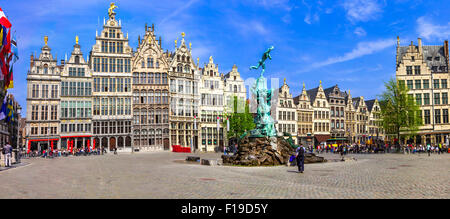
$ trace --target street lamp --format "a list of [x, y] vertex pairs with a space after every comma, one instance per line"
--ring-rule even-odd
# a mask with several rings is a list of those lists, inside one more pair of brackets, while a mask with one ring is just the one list
[[20, 137], [19, 133], [21, 122], [20, 124], [21, 118], [21, 112], [22, 108], [19, 106], [18, 105], [17, 112], [18, 116], [17, 117], [17, 137], [16, 154], [16, 163], [20, 163], [20, 156], [21, 148], [19, 144], [20, 140], [19, 142]]

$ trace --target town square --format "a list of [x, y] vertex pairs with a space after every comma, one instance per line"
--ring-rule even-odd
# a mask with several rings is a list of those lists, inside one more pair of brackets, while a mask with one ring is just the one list
[[[64, 198], [88, 198], [117, 199], [121, 198], [158, 199], [352, 199], [449, 199], [449, 177], [450, 154], [434, 154], [429, 157], [425, 154], [367, 154], [347, 155], [357, 159], [356, 161], [340, 162], [328, 162], [324, 164], [305, 164], [305, 174], [299, 175], [295, 166], [257, 167], [209, 166], [183, 162], [187, 154], [164, 152], [109, 155], [99, 156], [87, 156], [47, 159], [31, 158], [23, 161], [26, 165], [0, 172], [2, 198]], [[203, 159], [217, 159], [221, 155], [213, 154], [200, 154]], [[328, 160], [339, 159], [339, 155], [329, 153], [324, 155]]]
[[[425, 2], [418, 0], [386, 1], [379, 0], [303, 1], [284, 0], [262, 1], [251, 0], [218, 2], [198, 0], [162, 2], [133, 0], [101, 1], [0, 1], [0, 190], [0, 198], [9, 199], [291, 199], [450, 199], [450, 142], [449, 97], [450, 63], [448, 10], [450, 6], [442, 1]], [[214, 209], [210, 206], [201, 209], [210, 214]], [[190, 203], [183, 211], [192, 212]]]

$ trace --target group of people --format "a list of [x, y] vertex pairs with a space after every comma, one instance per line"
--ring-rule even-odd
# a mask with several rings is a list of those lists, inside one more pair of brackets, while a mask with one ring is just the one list
[[[78, 148], [74, 149], [71, 151], [67, 149], [52, 149], [54, 150], [48, 149], [44, 149], [40, 151], [34, 151], [30, 152], [32, 156], [37, 157], [47, 158], [62, 157], [66, 157], [70, 155], [77, 156], [99, 155], [102, 155], [107, 153], [106, 149], [104, 148], [101, 149], [99, 148], [92, 149], [88, 147], [84, 147], [86, 148]], [[30, 154], [27, 154], [27, 156], [30, 156]], [[115, 150], [115, 154], [117, 153]]]
[[405, 153], [410, 154], [414, 154], [418, 153], [419, 154], [424, 153], [428, 153], [428, 157], [429, 156], [434, 153], [438, 154], [449, 153], [450, 153], [448, 147], [447, 147], [444, 145], [440, 144], [436, 145], [432, 145], [428, 144], [426, 146], [419, 144], [420, 145], [413, 144], [409, 144], [404, 147], [405, 151]]

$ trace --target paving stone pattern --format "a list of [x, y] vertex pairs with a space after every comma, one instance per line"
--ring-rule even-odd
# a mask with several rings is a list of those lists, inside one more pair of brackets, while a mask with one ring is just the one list
[[[357, 161], [306, 164], [304, 174], [297, 173], [297, 167], [278, 166], [274, 167], [247, 167], [207, 166], [183, 162], [189, 154], [165, 152], [145, 153], [79, 157], [69, 157], [53, 159], [33, 158], [22, 161], [28, 164], [0, 172], [1, 189], [0, 198], [176, 198], [213, 198], [225, 199], [234, 198], [267, 199], [276, 198], [394, 198], [450, 198], [450, 154], [428, 156], [423, 154], [419, 155], [388, 154], [352, 155]], [[196, 154], [203, 159], [212, 159], [219, 158], [221, 154]], [[321, 155], [330, 160], [339, 159], [339, 155], [329, 154]]]

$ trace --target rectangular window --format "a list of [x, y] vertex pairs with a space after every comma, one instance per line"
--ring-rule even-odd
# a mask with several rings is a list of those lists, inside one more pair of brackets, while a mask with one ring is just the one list
[[442, 88], [447, 88], [447, 79], [441, 79], [441, 82]]
[[444, 104], [444, 105], [448, 104], [448, 93], [442, 93], [442, 104]]
[[449, 122], [448, 117], [448, 109], [443, 109], [443, 118], [442, 122], [446, 124]]
[[412, 75], [412, 66], [406, 66], [406, 71], [407, 75]]
[[439, 89], [439, 79], [434, 79], [434, 87], [435, 89]]
[[117, 59], [117, 72], [119, 73], [123, 73], [123, 59]]
[[416, 102], [418, 105], [422, 105], [422, 95], [420, 94], [416, 94]]
[[439, 105], [440, 103], [440, 94], [438, 93], [434, 93], [434, 104]]
[[430, 104], [430, 100], [429, 93], [425, 93], [423, 94], [424, 96], [424, 100], [423, 98], [424, 104], [425, 105], [429, 105]]
[[48, 85], [42, 85], [42, 98], [48, 98]]
[[414, 71], [415, 69], [415, 75], [420, 75], [421, 71], [420, 73], [420, 66], [413, 66], [415, 67]]
[[399, 87], [404, 87], [405, 85], [405, 81], [404, 80], [400, 80], [398, 81]]
[[436, 124], [440, 124], [441, 122], [441, 111], [440, 109], [436, 109], [435, 112], [435, 122]]
[[407, 88], [410, 90], [414, 89], [413, 88], [413, 80], [407, 80]]
[[421, 89], [421, 80], [415, 80], [415, 89]]
[[429, 89], [429, 81], [430, 80], [427, 79], [423, 80], [423, 89]]

